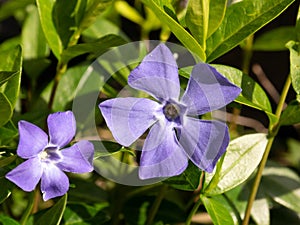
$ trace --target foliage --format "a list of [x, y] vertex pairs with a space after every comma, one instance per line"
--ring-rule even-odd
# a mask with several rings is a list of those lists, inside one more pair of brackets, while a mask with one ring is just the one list
[[[299, 1], [291, 0], [188, 0], [138, 0], [134, 1], [114, 0], [22, 0], [9, 0], [0, 2], [0, 30], [1, 34], [0, 54], [0, 224], [8, 225], [27, 224], [76, 224], [80, 225], [97, 224], [180, 224], [203, 223], [201, 215], [209, 215], [210, 223], [223, 225], [242, 224], [275, 225], [278, 211], [284, 224], [300, 224], [300, 170], [299, 133], [281, 135], [281, 131], [291, 129], [299, 132], [300, 114], [300, 37], [300, 13], [286, 10], [299, 7]], [[165, 179], [159, 179], [128, 185], [131, 179], [137, 179], [137, 166], [139, 162], [141, 142], [128, 146], [123, 146], [115, 142], [108, 131], [97, 105], [106, 98], [111, 98], [121, 94], [139, 97], [150, 97], [140, 92], [135, 92], [126, 86], [128, 75], [142, 60], [151, 44], [150, 39], [173, 42], [192, 53], [194, 62], [207, 62], [231, 82], [241, 88], [242, 92], [227, 108], [227, 119], [231, 140], [225, 154], [221, 157], [212, 173], [206, 173], [190, 162], [183, 174]], [[69, 174], [70, 188], [67, 195], [44, 202], [38, 190], [31, 193], [24, 192], [5, 178], [6, 174], [22, 162], [17, 153], [19, 137], [17, 123], [23, 119], [44, 128], [47, 116], [52, 112], [73, 110], [78, 123], [76, 141], [83, 139], [91, 140], [96, 150], [94, 158], [94, 172], [80, 175]], [[280, 78], [275, 86], [281, 90], [276, 101], [265, 80], [255, 79], [251, 70], [251, 56], [265, 52], [270, 60], [280, 52], [284, 52], [284, 57], [271, 65], [280, 72], [281, 63], [289, 62], [289, 70], [284, 74], [266, 74]], [[298, 20], [280, 27], [275, 23], [272, 29], [264, 30], [265, 26], [282, 14]], [[178, 66], [181, 86], [184, 90], [191, 73], [191, 65]], [[220, 111], [202, 115], [204, 119], [218, 117]], [[5, 35], [3, 28], [8, 24], [14, 35]], [[228, 56], [233, 56], [233, 63], [225, 63]], [[258, 131], [254, 124], [258, 123], [265, 128]], [[286, 149], [281, 149], [281, 141], [286, 141]], [[256, 118], [247, 118], [248, 114], [260, 115]], [[12, 20], [19, 27], [9, 25]], [[129, 43], [135, 43], [130, 47], [123, 48]]]

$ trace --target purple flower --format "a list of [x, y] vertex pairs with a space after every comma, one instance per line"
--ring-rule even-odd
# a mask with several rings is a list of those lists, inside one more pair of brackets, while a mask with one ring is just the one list
[[13, 182], [18, 186], [25, 191], [33, 191], [40, 180], [41, 180], [41, 190], [45, 201], [52, 198], [63, 195], [68, 191], [69, 185], [69, 179], [63, 171], [75, 173], [80, 173], [91, 172], [93, 169], [92, 163], [94, 151], [93, 145], [89, 142], [84, 140], [80, 141], [68, 148], [61, 150], [64, 147], [72, 140], [75, 135], [76, 129], [76, 123], [74, 115], [71, 111], [50, 114], [47, 119], [49, 135], [49, 141], [46, 133], [34, 124], [24, 121], [18, 123], [20, 139], [17, 151], [18, 156], [27, 160], [8, 173], [5, 177]]
[[133, 88], [144, 91], [154, 97], [158, 101], [142, 98], [116, 98], [102, 102], [99, 106], [104, 118], [116, 141], [125, 146], [129, 146], [151, 126], [149, 133], [144, 143], [140, 160], [139, 177], [143, 179], [158, 177], [170, 177], [180, 174], [186, 169], [189, 159], [202, 170], [212, 172], [217, 161], [225, 151], [229, 141], [229, 136], [226, 124], [218, 121], [199, 120], [197, 116], [223, 107], [235, 99], [242, 92], [240, 88], [232, 84], [212, 67], [204, 63], [196, 64], [193, 68], [186, 90], [180, 98], [180, 86], [177, 65], [171, 51], [162, 43], [146, 56], [138, 67], [133, 70], [129, 76], [128, 83]]

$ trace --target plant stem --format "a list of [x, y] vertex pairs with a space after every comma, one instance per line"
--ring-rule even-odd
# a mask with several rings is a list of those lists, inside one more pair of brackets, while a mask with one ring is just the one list
[[275, 125], [271, 124], [270, 123], [269, 130], [269, 135], [270, 135], [264, 154], [261, 162], [258, 168], [258, 169], [252, 188], [248, 201], [247, 207], [245, 212], [245, 216], [242, 225], [248, 225], [249, 223], [251, 211], [254, 202], [259, 186], [262, 176], [262, 174], [268, 158], [273, 142], [280, 128], [279, 121], [284, 104], [289, 88], [291, 84], [291, 79], [290, 75], [289, 75], [284, 86], [275, 114], [277, 118], [277, 122]]
[[34, 201], [35, 195], [36, 190], [31, 192], [30, 192], [27, 206], [20, 220], [20, 225], [24, 225], [26, 224], [29, 217], [32, 211], [34, 205]]
[[146, 225], [150, 225], [153, 224], [154, 219], [161, 203], [164, 197], [166, 190], [167, 192], [168, 186], [164, 184], [163, 185], [154, 202], [151, 208], [150, 209], [146, 224]]
[[192, 209], [189, 215], [188, 216], [188, 217], [185, 224], [188, 225], [190, 225], [192, 221], [192, 218], [196, 213], [199, 207], [202, 203], [201, 199], [199, 199], [195, 204]]

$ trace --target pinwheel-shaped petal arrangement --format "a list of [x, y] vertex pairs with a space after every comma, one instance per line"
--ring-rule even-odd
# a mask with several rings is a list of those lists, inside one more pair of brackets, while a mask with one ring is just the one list
[[138, 67], [133, 70], [128, 78], [128, 83], [131, 87], [145, 92], [154, 97], [156, 101], [144, 98], [137, 98], [131, 97], [110, 99], [102, 102], [99, 106], [104, 118], [116, 141], [125, 146], [129, 146], [135, 141], [149, 128], [149, 132], [144, 143], [140, 160], [139, 175], [141, 179], [160, 177], [169, 177], [181, 174], [186, 169], [189, 159], [201, 169], [208, 172], [212, 172], [218, 160], [226, 150], [229, 142], [228, 128], [225, 123], [214, 120], [199, 120], [198, 116], [225, 106], [236, 98], [241, 92], [240, 88], [231, 83], [210, 65], [203, 63], [196, 64], [193, 68], [185, 92], [180, 97], [180, 85], [178, 73], [178, 67], [172, 53], [165, 44], [160, 44], [145, 57]]
[[75, 117], [71, 111], [50, 114], [47, 119], [49, 136], [41, 129], [35, 125], [26, 121], [20, 121], [18, 124], [20, 138], [17, 150], [17, 155], [26, 160], [6, 175], [7, 180], [8, 179], [25, 191], [33, 191], [41, 179], [41, 190], [45, 201], [52, 198], [64, 195], [69, 190], [69, 181], [67, 175], [63, 172], [82, 173], [91, 172], [93, 168], [92, 164], [94, 152], [93, 144], [85, 140], [80, 141], [70, 147], [63, 149], [72, 140], [75, 135], [76, 127]]

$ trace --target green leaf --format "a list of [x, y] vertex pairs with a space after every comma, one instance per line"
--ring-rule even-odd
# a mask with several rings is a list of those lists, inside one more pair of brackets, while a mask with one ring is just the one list
[[213, 0], [215, 1], [210, 1], [209, 10], [209, 15], [208, 32], [207, 37], [210, 37], [218, 28], [222, 22], [223, 18], [224, 18], [227, 6], [227, 0]]
[[266, 112], [269, 118], [271, 123], [273, 124], [277, 121], [277, 117], [272, 113], [272, 108], [269, 100], [267, 95], [263, 89], [261, 88], [259, 84], [255, 82], [252, 78], [245, 74], [241, 71], [232, 67], [222, 65], [218, 65], [214, 64], [213, 66], [224, 76], [230, 81], [234, 84], [242, 88], [242, 93], [234, 100], [237, 102], [262, 111]]
[[225, 154], [224, 159], [220, 161], [218, 166], [216, 170], [211, 174], [206, 174], [205, 181], [205, 186], [202, 191], [207, 195], [217, 195], [225, 192], [235, 187], [243, 182], [248, 178], [249, 178], [260, 162], [266, 147], [268, 140], [266, 134], [260, 133], [256, 133], [242, 136], [237, 138], [230, 142]]
[[295, 101], [290, 102], [286, 108], [282, 113], [280, 119], [280, 124], [283, 125], [293, 125], [299, 123], [300, 123], [300, 116], [299, 118], [300, 112], [300, 104], [297, 100], [293, 100]]
[[55, 111], [62, 111], [66, 110], [70, 103], [71, 103], [75, 96], [77, 87], [80, 80], [87, 69], [89, 67], [86, 65], [80, 65], [78, 66], [69, 68], [63, 75], [58, 85], [53, 103], [52, 109]]
[[283, 51], [287, 50], [286, 45], [290, 40], [295, 40], [296, 35], [294, 26], [282, 26], [284, 27], [279, 27], [266, 32], [256, 38], [255, 39], [252, 49], [256, 51]]
[[0, 127], [7, 123], [10, 119], [11, 118], [13, 113], [13, 109], [11, 104], [7, 97], [2, 93], [0, 91], [0, 106], [1, 104], [0, 111]]
[[235, 211], [233, 210], [231, 206], [226, 200], [223, 195], [220, 195], [211, 197], [207, 197], [203, 195], [199, 195], [206, 209], [212, 220], [214, 225], [238, 225], [238, 216], [237, 216]]
[[255, 32], [269, 22], [275, 18], [287, 8], [295, 0], [272, 0], [274, 1], [266, 0], [244, 0], [237, 3], [230, 5], [227, 9], [223, 20], [220, 26], [215, 33], [214, 32], [207, 41], [207, 62], [210, 62], [224, 54], [239, 44], [243, 40], [247, 37]]
[[198, 167], [193, 164], [194, 163], [189, 162], [189, 164], [186, 170], [181, 174], [180, 175], [169, 178], [163, 182], [173, 187], [174, 188], [181, 190], [189, 191], [193, 191], [197, 189], [199, 185], [200, 181], [200, 177], [202, 172]]
[[189, 34], [180, 24], [164, 11], [164, 9], [159, 6], [158, 0], [142, 0], [156, 15], [161, 21], [167, 25], [174, 34], [185, 47], [186, 47], [192, 52], [198, 56], [202, 61], [206, 61], [206, 56], [203, 49], [199, 44], [194, 37]]
[[10, 79], [19, 73], [18, 71], [0, 71], [0, 86], [1, 86], [5, 83]]
[[44, 34], [51, 49], [55, 56], [58, 60], [60, 59], [60, 55], [63, 49], [63, 45], [59, 35], [54, 24], [54, 20], [53, 15], [52, 15], [55, 2], [55, 0], [36, 0], [36, 5], [37, 3], [40, 18], [41, 24]]
[[62, 197], [61, 197], [59, 201], [53, 206], [40, 216], [38, 217], [36, 222], [33, 224], [38, 225], [46, 225], [44, 224], [51, 225], [59, 225], [64, 213], [66, 207], [67, 201], [67, 194], [66, 194]]
[[121, 15], [131, 21], [135, 23], [141, 25], [139, 26], [143, 26], [144, 21], [145, 22], [143, 17], [140, 14], [134, 7], [130, 6], [130, 4], [125, 1], [116, 1], [114, 7], [115, 5], [115, 8], [118, 12]]
[[[18, 97], [20, 89], [21, 76], [22, 64], [22, 51], [20, 46], [18, 46], [6, 51], [2, 51], [0, 54], [0, 71], [18, 71], [17, 74], [10, 78], [4, 85], [0, 87], [0, 92], [2, 92], [10, 103], [12, 108], [13, 109], [16, 104]], [[3, 101], [3, 97], [2, 95], [2, 99]]]
[[116, 35], [110, 34], [112, 35], [107, 35], [101, 38], [94, 42], [88, 43], [78, 44], [70, 47], [63, 51], [61, 58], [62, 62], [66, 63], [73, 58], [80, 55], [88, 53], [92, 53], [97, 56], [103, 53], [109, 49], [109, 48], [127, 43], [124, 39]]
[[56, 0], [53, 6], [52, 16], [54, 25], [62, 43], [64, 49], [68, 46], [72, 36], [73, 36], [74, 32], [78, 29], [77, 18], [78, 16], [82, 18], [84, 11], [80, 10], [76, 13], [76, 9], [85, 9], [86, 0], [79, 0], [81, 1], [73, 0], [69, 0], [67, 5], [64, 0]]
[[96, 206], [90, 206], [86, 204], [80, 203], [71, 203], [70, 205], [69, 203], [64, 213], [63, 220], [64, 218], [64, 225], [80, 225], [103, 224], [109, 220], [108, 216], [102, 209], [108, 206], [105, 202], [105, 204], [99, 204]]
[[206, 40], [208, 31], [209, 15], [210, 10], [209, 7], [209, 0], [189, 0], [187, 9], [185, 19], [186, 24], [193, 36], [198, 42], [205, 51], [206, 48]]
[[300, 214], [300, 177], [296, 173], [289, 169], [275, 164], [271, 165], [266, 167], [264, 170], [261, 184], [266, 194], [270, 197], [276, 202]]
[[50, 54], [49, 50], [41, 25], [37, 8], [33, 5], [31, 5], [31, 6], [27, 8], [28, 12], [27, 17], [24, 22], [22, 29], [21, 39], [23, 48], [23, 55], [24, 59], [30, 59], [46, 57]]
[[113, 1], [111, 0], [92, 0], [88, 1], [89, 5], [88, 3], [87, 9], [81, 21], [79, 26], [79, 30], [82, 32], [94, 23], [99, 15], [103, 12], [109, 8]]
[[21, 0], [23, 1], [15, 0], [9, 0], [11, 1], [6, 1], [3, 3], [1, 3], [0, 12], [0, 21], [2, 21], [15, 14], [17, 10], [23, 10], [25, 9], [27, 5], [32, 4], [36, 1], [32, 0]]
[[18, 222], [13, 219], [9, 217], [4, 215], [0, 215], [0, 223], [4, 225], [20, 225]]
[[87, 42], [94, 41], [100, 38], [109, 34], [114, 34], [121, 37], [125, 40], [129, 41], [129, 39], [126, 35], [120, 28], [120, 27], [106, 19], [101, 17], [98, 17], [94, 24], [93, 24], [82, 33], [83, 39]]
[[[4, 168], [0, 168], [0, 187], [1, 185], [0, 194], [0, 204], [4, 201], [9, 197], [11, 193], [10, 189], [11, 189], [13, 185], [10, 181], [5, 178], [5, 176], [9, 171], [9, 170]], [[1, 218], [0, 221], [1, 223]]]
[[300, 49], [299, 42], [289, 41], [286, 46], [289, 48], [290, 52], [290, 71], [292, 82], [293, 87], [296, 92], [297, 95], [300, 95]]
[[93, 144], [95, 149], [95, 154], [94, 159], [98, 158], [99, 157], [108, 156], [114, 153], [116, 153], [123, 150], [124, 149], [123, 146], [115, 142], [107, 141], [92, 141]]

